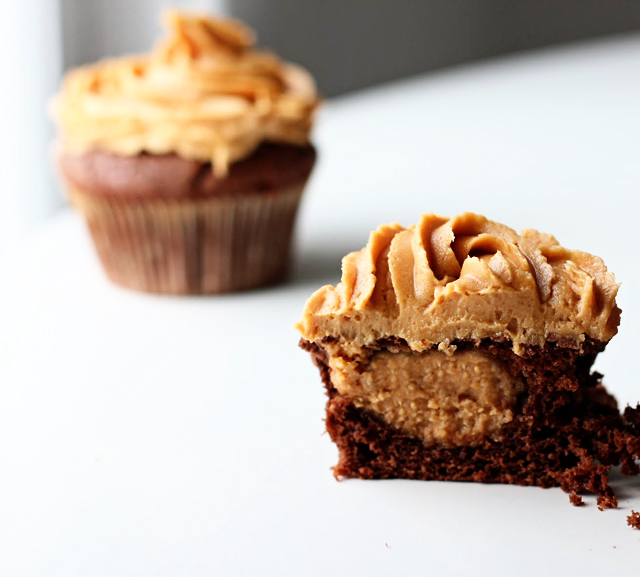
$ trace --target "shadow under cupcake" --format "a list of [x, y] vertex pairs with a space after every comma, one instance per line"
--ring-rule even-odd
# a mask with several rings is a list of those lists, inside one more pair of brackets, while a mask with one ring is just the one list
[[302, 192], [315, 162], [316, 154], [308, 139], [318, 98], [309, 73], [266, 52], [253, 50], [254, 34], [237, 21], [212, 19], [199, 15], [167, 12], [164, 19], [170, 33], [151, 54], [103, 61], [68, 72], [53, 109], [60, 131], [59, 164], [71, 201], [85, 218], [106, 273], [117, 284], [142, 291], [170, 294], [207, 294], [256, 288], [282, 280], [288, 268], [293, 227]]

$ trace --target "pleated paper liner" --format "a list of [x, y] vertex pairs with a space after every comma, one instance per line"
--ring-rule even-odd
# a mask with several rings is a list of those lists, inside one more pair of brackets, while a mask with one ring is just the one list
[[304, 183], [275, 192], [237, 195], [233, 197], [214, 197], [198, 199], [127, 199], [104, 197], [88, 193], [70, 185], [69, 194], [72, 202], [85, 217], [98, 254], [108, 277], [117, 284], [140, 291], [167, 294], [210, 294], [249, 289], [274, 283], [282, 279], [288, 268], [292, 231]]

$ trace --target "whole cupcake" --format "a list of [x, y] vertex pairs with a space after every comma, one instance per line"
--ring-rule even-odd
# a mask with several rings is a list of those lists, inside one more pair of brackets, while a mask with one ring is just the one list
[[72, 202], [86, 219], [98, 253], [109, 278], [120, 285], [149, 292], [175, 294], [204, 294], [247, 289], [278, 282], [287, 271], [293, 226], [301, 194], [315, 162], [316, 154], [308, 139], [318, 99], [312, 77], [301, 68], [281, 61], [274, 54], [253, 49], [254, 33], [239, 22], [169, 11], [164, 18], [169, 34], [150, 54], [103, 61], [68, 72], [53, 108], [60, 131], [59, 163]]

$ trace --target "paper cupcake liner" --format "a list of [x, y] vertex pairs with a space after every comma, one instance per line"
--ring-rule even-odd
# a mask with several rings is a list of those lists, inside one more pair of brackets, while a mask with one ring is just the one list
[[293, 226], [304, 183], [272, 193], [249, 194], [220, 198], [151, 200], [147, 199], [137, 200], [103, 197], [69, 186], [69, 194], [73, 203], [85, 217], [98, 254], [108, 277], [119, 285], [147, 292], [169, 294], [209, 294], [248, 289], [273, 283], [281, 279], [287, 271]]

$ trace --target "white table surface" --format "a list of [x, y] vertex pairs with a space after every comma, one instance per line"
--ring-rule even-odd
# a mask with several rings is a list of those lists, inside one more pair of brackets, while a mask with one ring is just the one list
[[321, 157], [302, 209], [298, 230], [297, 266], [290, 283], [266, 290], [209, 298], [166, 298], [134, 293], [110, 285], [103, 276], [80, 219], [67, 211], [15, 251], [2, 268], [0, 335], [0, 575], [50, 577], [256, 575], [500, 575], [639, 575], [640, 533], [625, 524], [631, 508], [640, 509], [640, 480], [614, 476], [621, 508], [600, 513], [589, 496], [583, 508], [572, 507], [562, 490], [436, 482], [334, 480], [330, 470], [338, 455], [323, 428], [324, 397], [320, 380], [292, 327], [313, 289], [339, 279], [340, 256], [365, 244], [369, 230], [384, 222], [415, 223], [422, 211], [450, 215], [471, 209], [519, 229], [530, 226], [554, 234], [564, 245], [600, 254], [622, 283], [619, 299], [623, 314], [620, 332], [596, 364], [622, 405], [640, 400], [637, 340], [640, 329], [640, 272], [638, 268], [640, 157], [640, 36], [628, 36], [455, 69], [332, 101], [322, 110], [316, 134]]

